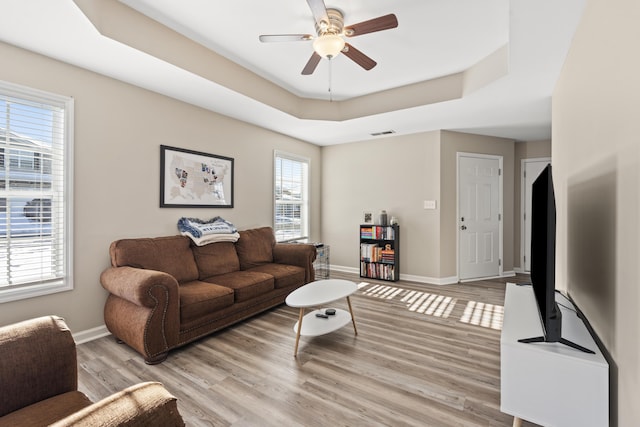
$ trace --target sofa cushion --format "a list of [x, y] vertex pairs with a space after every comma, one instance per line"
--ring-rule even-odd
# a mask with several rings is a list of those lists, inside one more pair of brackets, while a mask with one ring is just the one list
[[164, 237], [125, 239], [114, 241], [110, 247], [111, 265], [115, 267], [127, 266], [160, 271], [170, 274], [180, 283], [198, 279], [198, 269], [190, 245], [191, 240], [187, 237], [177, 235]]
[[240, 270], [240, 262], [233, 242], [218, 242], [212, 243], [202, 246], [193, 245], [192, 248], [199, 273], [199, 279], [202, 280], [209, 277]]
[[229, 306], [233, 305], [234, 301], [234, 291], [227, 287], [201, 281], [192, 281], [180, 285], [180, 317], [181, 323], [191, 320], [199, 318], [205, 315]]
[[240, 237], [236, 243], [236, 250], [239, 258], [241, 271], [260, 265], [273, 262], [273, 247], [275, 244], [275, 238], [271, 227], [264, 227], [255, 229], [239, 231]]
[[271, 263], [269, 264], [265, 264], [252, 268], [246, 271], [253, 272], [260, 272], [268, 274], [274, 277], [274, 285], [276, 289], [287, 288], [294, 286], [298, 286], [305, 283], [305, 269], [301, 267], [282, 264]]
[[207, 282], [214, 283], [232, 289], [235, 294], [235, 302], [241, 302], [249, 300], [259, 295], [265, 294], [274, 289], [274, 277], [266, 273], [258, 272], [238, 271], [216, 276], [206, 279]]
[[0, 418], [0, 426], [47, 426], [72, 414], [92, 404], [86, 395], [79, 391], [71, 391], [51, 397], [10, 413]]

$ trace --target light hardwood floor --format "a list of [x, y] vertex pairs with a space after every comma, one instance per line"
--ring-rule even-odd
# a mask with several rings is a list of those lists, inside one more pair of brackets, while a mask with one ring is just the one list
[[[528, 276], [444, 286], [433, 286], [402, 281], [393, 283], [362, 279], [355, 275], [332, 272], [332, 278], [342, 278], [365, 283], [351, 299], [358, 329], [357, 337], [350, 325], [330, 334], [314, 338], [302, 337], [297, 359], [293, 357], [295, 338], [293, 324], [297, 321], [298, 309], [283, 305], [170, 353], [167, 361], [155, 366], [145, 365], [142, 357], [124, 345], [119, 345], [109, 336], [78, 346], [79, 388], [91, 398], [97, 400], [137, 382], [150, 380], [161, 381], [178, 399], [179, 409], [188, 426], [512, 426], [513, 418], [500, 412], [500, 330], [505, 282], [528, 281]], [[330, 306], [347, 309], [346, 302], [339, 301]], [[524, 421], [523, 426], [535, 426]]]

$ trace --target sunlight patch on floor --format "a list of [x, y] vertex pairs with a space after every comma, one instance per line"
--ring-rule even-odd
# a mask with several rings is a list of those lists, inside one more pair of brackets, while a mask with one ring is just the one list
[[[392, 299], [403, 291], [403, 289], [395, 287], [377, 284], [372, 286], [368, 289], [363, 291], [364, 295], [373, 296], [378, 298], [387, 299]], [[370, 286], [370, 284], [364, 282], [359, 285], [360, 290], [361, 289], [360, 285]]]
[[[387, 300], [396, 299], [405, 304], [409, 311], [441, 318], [449, 318], [458, 302], [458, 298], [415, 290], [410, 290], [394, 286], [362, 282], [358, 284], [358, 288], [363, 295]], [[496, 305], [473, 301], [468, 301], [460, 320], [460, 322], [482, 327], [501, 330], [503, 318], [503, 306]]]
[[461, 322], [493, 329], [501, 330], [503, 322], [504, 309], [503, 306], [496, 305], [473, 301], [469, 301], [460, 320]]
[[455, 298], [449, 297], [417, 291], [411, 291], [400, 301], [406, 302], [409, 311], [421, 313], [438, 317], [448, 318], [457, 301]]

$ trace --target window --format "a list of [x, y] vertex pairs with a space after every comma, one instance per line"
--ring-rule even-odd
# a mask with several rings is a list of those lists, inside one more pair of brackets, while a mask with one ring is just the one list
[[72, 187], [73, 99], [0, 82], [0, 302], [4, 302], [72, 289]]
[[276, 151], [274, 158], [274, 230], [277, 242], [282, 242], [307, 239], [309, 232], [309, 185], [308, 180], [309, 160], [297, 156]]

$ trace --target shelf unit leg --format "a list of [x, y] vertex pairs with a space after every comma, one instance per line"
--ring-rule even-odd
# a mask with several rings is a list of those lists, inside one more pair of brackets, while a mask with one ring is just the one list
[[358, 334], [356, 326], [354, 314], [352, 308], [352, 307], [349, 296], [346, 297], [350, 313], [355, 335], [359, 335]]
[[299, 311], [299, 317], [297, 330], [296, 337], [294, 352], [294, 357], [297, 357], [297, 354], [299, 342], [301, 331], [301, 327], [303, 319], [304, 313], [304, 309], [302, 306]]
[[513, 427], [521, 427], [522, 425], [522, 419], [518, 417], [514, 417], [513, 423]]

